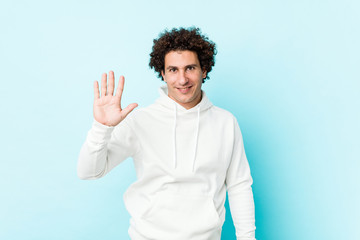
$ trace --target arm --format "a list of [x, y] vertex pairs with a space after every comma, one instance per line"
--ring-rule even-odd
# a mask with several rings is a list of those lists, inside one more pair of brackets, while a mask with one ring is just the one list
[[80, 151], [78, 162], [77, 172], [80, 179], [97, 179], [103, 177], [111, 170], [127, 158], [134, 155], [139, 149], [139, 145], [135, 135], [125, 120], [115, 127], [110, 127], [94, 121], [92, 127], [88, 133], [86, 140]]
[[236, 120], [234, 118], [234, 133], [235, 138], [231, 162], [228, 169], [226, 180], [230, 209], [236, 231], [237, 240], [255, 240], [255, 213], [253, 195], [251, 186], [252, 184], [252, 179], [248, 162], [245, 154], [241, 132]]
[[106, 74], [103, 74], [101, 83], [102, 85], [101, 92], [102, 94], [100, 98], [99, 86], [97, 82], [94, 83], [94, 116], [95, 120], [91, 129], [88, 133], [86, 140], [81, 149], [78, 162], [78, 176], [82, 179], [94, 179], [102, 177], [118, 164], [136, 152], [137, 145], [131, 130], [125, 122], [122, 122], [126, 117], [138, 104], [131, 104], [124, 109], [121, 109], [121, 99], [124, 83], [124, 77], [121, 75], [115, 96], [113, 96], [114, 86], [114, 74], [111, 70], [109, 74], [109, 85], [107, 88], [107, 83]]

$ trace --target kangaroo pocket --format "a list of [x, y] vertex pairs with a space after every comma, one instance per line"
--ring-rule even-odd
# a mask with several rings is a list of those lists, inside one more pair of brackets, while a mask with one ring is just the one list
[[[212, 198], [202, 195], [184, 195], [180, 194], [158, 193], [147, 211], [143, 214], [142, 219], [147, 223], [148, 227], [145, 228], [149, 230], [148, 233], [156, 239], [165, 239], [169, 237], [168, 239], [175, 239], [173, 234], [177, 235], [176, 239], [191, 239], [194, 237], [199, 237], [195, 239], [216, 239], [213, 235], [219, 235], [220, 231], [220, 219], [213, 202]], [[205, 236], [209, 236], [206, 238], [202, 238]]]

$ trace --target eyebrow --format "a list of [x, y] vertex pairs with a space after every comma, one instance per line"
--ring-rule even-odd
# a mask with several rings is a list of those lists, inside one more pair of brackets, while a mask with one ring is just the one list
[[[185, 68], [192, 67], [197, 67], [197, 64], [189, 64], [191, 65], [186, 65]], [[175, 66], [169, 66], [165, 69], [173, 69], [173, 68], [177, 69], [179, 67]]]

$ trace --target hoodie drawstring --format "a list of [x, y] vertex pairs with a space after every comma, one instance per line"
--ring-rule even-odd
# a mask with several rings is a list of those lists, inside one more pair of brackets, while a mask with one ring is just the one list
[[197, 116], [197, 123], [195, 135], [195, 140], [194, 155], [192, 165], [192, 172], [194, 172], [194, 169], [196, 157], [198, 142], [199, 129], [200, 119], [200, 107], [198, 107]]
[[175, 169], [177, 165], [177, 161], [176, 146], [176, 133], [177, 117], [177, 107], [175, 103], [174, 105], [174, 118], [173, 135], [173, 155], [174, 165], [174, 169]]
[[[194, 172], [195, 163], [197, 151], [198, 144], [198, 140], [200, 123], [200, 105], [197, 110], [197, 121], [195, 133], [195, 143], [193, 156], [192, 163], [192, 172]], [[174, 117], [173, 136], [173, 152], [174, 170], [177, 166], [177, 161], [176, 142], [176, 135], [177, 117], [177, 107], [175, 103], [174, 105]]]

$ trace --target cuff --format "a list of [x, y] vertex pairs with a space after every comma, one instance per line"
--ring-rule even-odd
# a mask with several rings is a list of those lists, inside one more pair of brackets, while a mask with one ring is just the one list
[[114, 127], [110, 127], [102, 124], [94, 120], [92, 127], [89, 132], [88, 135], [89, 140], [93, 142], [103, 143], [109, 141], [109, 140], [114, 129]]

